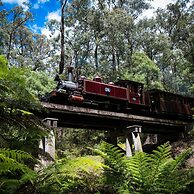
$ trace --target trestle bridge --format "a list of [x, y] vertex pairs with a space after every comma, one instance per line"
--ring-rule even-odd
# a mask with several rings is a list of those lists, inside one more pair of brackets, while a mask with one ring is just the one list
[[[89, 108], [85, 108], [76, 106], [62, 105], [43, 102], [41, 104], [45, 111], [44, 113], [40, 115], [47, 125], [54, 127], [74, 128], [102, 130], [108, 131], [111, 142], [115, 143], [117, 137], [122, 136], [126, 136], [126, 153], [129, 157], [131, 154], [131, 147], [132, 141], [137, 152], [142, 150], [140, 138], [139, 133], [157, 134], [166, 139], [180, 136], [188, 131], [192, 129], [193, 123], [192, 121], [187, 121], [179, 119], [166, 119], [157, 117], [145, 116], [147, 115], [142, 116], [138, 115], [122, 113], [99, 110]], [[46, 150], [54, 157], [54, 141], [53, 137], [50, 139], [53, 144], [51, 147]], [[51, 149], [51, 151], [48, 150]]]

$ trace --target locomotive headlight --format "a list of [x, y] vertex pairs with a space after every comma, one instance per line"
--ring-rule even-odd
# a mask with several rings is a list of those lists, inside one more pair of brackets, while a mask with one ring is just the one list
[[64, 89], [59, 89], [58, 92], [63, 93], [65, 94], [66, 92], [66, 90]]
[[111, 90], [109, 89], [111, 88], [105, 87], [105, 91], [106, 93], [110, 93]]
[[109, 87], [105, 87], [105, 93], [108, 97], [110, 94], [111, 89]]

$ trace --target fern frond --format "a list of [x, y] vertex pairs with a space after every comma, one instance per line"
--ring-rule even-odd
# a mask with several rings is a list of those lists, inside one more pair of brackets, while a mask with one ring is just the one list
[[18, 150], [0, 149], [0, 176], [1, 182], [0, 187], [0, 191], [6, 191], [9, 193], [13, 193], [23, 184], [28, 182], [29, 180], [32, 184], [37, 174], [35, 171], [31, 170], [28, 166], [25, 165], [23, 160], [28, 159], [32, 159], [32, 156], [22, 151]]
[[1, 93], [6, 92], [10, 92], [10, 88], [7, 86], [3, 84], [5, 83], [1, 83], [2, 81], [0, 79], [0, 89]]
[[173, 164], [171, 171], [172, 173], [179, 167], [184, 163], [185, 163], [185, 162], [187, 158], [192, 152], [192, 150], [190, 149], [188, 149], [186, 150], [179, 155], [174, 159]]
[[73, 159], [65, 159], [59, 160], [54, 164], [43, 170], [41, 177], [38, 181], [38, 186], [40, 190], [44, 190], [48, 188], [53, 191], [51, 192], [53, 193], [67, 193], [68, 190], [74, 189], [79, 186], [79, 187], [88, 188], [90, 191], [102, 174], [104, 169], [108, 167], [102, 163], [102, 158], [98, 156], [87, 156], [85, 157], [80, 157]]
[[165, 162], [171, 158], [171, 148], [169, 142], [166, 143], [157, 147], [157, 150], [155, 150], [154, 149], [153, 154], [150, 155], [150, 165], [152, 166], [151, 177], [152, 177], [151, 180], [154, 185], [155, 180], [156, 182], [158, 178], [161, 173], [162, 166], [163, 166]]
[[5, 157], [13, 159], [19, 162], [22, 162], [27, 159], [33, 159], [31, 155], [23, 151], [19, 150], [12, 150], [4, 148], [0, 148], [0, 154], [5, 156]]
[[18, 170], [22, 171], [24, 173], [31, 171], [24, 163], [23, 165], [24, 160], [28, 159], [32, 159], [32, 156], [29, 154], [23, 151], [19, 150], [9, 150], [11, 149], [0, 148], [0, 174], [4, 174]]
[[15, 160], [11, 158], [5, 157], [4, 155], [0, 154], [0, 175], [12, 172], [16, 172], [14, 171], [18, 170], [24, 173], [25, 173], [29, 171], [31, 171], [27, 166], [23, 164], [18, 162]]
[[169, 158], [171, 158], [171, 148], [169, 142], [166, 143], [157, 147], [157, 150], [155, 150], [154, 149], [153, 154], [149, 155], [151, 156], [152, 159], [153, 157], [153, 163], [155, 160], [155, 163], [158, 163], [158, 161], [162, 161], [163, 159], [165, 160]]
[[136, 190], [136, 188], [143, 188], [146, 186], [147, 182], [150, 177], [149, 178], [150, 166], [150, 158], [148, 154], [141, 152], [139, 152], [134, 155], [134, 156], [129, 159], [128, 165], [128, 169], [130, 173], [130, 182], [128, 182], [129, 190], [133, 190], [132, 191]]
[[17, 189], [20, 185], [21, 184], [19, 180], [15, 179], [11, 179], [3, 178], [5, 179], [0, 178], [0, 183], [1, 181], [0, 188], [1, 193], [7, 194], [11, 193], [15, 193], [13, 191], [17, 190]]
[[190, 184], [190, 180], [191, 180], [188, 172], [186, 171], [188, 170], [179, 169], [180, 166], [186, 161], [187, 157], [191, 152], [191, 151], [192, 150], [188, 149], [177, 157], [178, 158], [172, 159], [174, 158], [168, 159], [162, 166], [161, 164], [160, 173], [158, 176], [158, 178], [155, 183], [159, 186], [160, 186], [160, 189], [173, 190], [175, 193], [180, 191], [181, 189], [186, 188], [187, 185]]
[[105, 184], [109, 185], [113, 185], [114, 190], [115, 189], [117, 189], [122, 185], [123, 185], [127, 184], [130, 180], [129, 172], [127, 166], [128, 160], [121, 150], [117, 147], [108, 143], [104, 142], [103, 142], [99, 148], [100, 152], [102, 152], [101, 156], [102, 156], [104, 160], [104, 164], [108, 166], [110, 168], [106, 168], [104, 171], [104, 178]]

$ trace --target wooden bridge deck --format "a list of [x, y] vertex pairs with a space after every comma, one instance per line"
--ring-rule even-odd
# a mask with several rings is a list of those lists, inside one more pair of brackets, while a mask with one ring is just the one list
[[155, 118], [147, 116], [143, 116], [121, 113], [113, 112], [88, 108], [79, 107], [66, 105], [61, 105], [49, 103], [42, 102], [41, 105], [47, 110], [47, 114], [41, 115], [45, 117], [58, 118], [58, 126], [61, 127], [84, 128], [104, 130], [116, 130], [124, 133], [127, 127], [133, 125], [138, 125], [142, 126], [142, 133], [180, 133], [185, 131], [191, 129], [193, 123], [179, 120], [175, 120]]

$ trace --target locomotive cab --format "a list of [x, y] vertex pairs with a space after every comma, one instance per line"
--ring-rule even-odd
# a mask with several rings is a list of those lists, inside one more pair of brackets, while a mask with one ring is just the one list
[[115, 84], [119, 86], [127, 88], [128, 94], [128, 102], [132, 104], [140, 104], [144, 105], [145, 103], [144, 98], [143, 85], [142, 83], [126, 80], [121, 80], [115, 83]]

